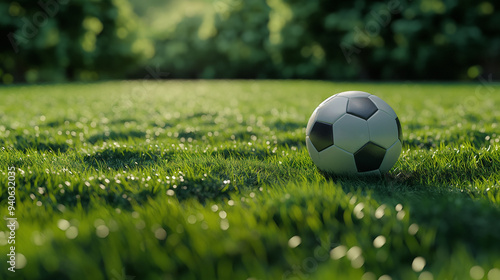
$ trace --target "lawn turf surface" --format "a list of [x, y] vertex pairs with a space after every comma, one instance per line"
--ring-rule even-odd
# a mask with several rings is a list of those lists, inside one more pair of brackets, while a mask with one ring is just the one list
[[[0, 279], [383, 279], [500, 279], [500, 144], [499, 121], [500, 86], [493, 84], [336, 83], [299, 81], [185, 81], [139, 82], [0, 87], [0, 215], [8, 217], [7, 168], [16, 166], [17, 200], [14, 211], [19, 223], [15, 241], [19, 269], [14, 273], [7, 270], [8, 236], [10, 232], [3, 223], [0, 233]], [[380, 178], [327, 178], [317, 170], [308, 155], [304, 140], [307, 120], [318, 104], [331, 95], [345, 90], [362, 90], [378, 95], [394, 108], [402, 123], [404, 145], [400, 159], [389, 173]]]

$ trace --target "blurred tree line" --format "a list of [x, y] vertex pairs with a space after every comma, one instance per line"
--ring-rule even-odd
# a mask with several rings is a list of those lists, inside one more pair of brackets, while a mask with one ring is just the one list
[[273, 78], [401, 80], [412, 79], [443, 80], [472, 80], [483, 74], [493, 74], [493, 79], [500, 75], [500, 13], [490, 1], [454, 0], [392, 0], [378, 1], [358, 0], [348, 1], [314, 0], [307, 1], [291, 0], [148, 0], [71, 0], [17, 0], [9, 3], [0, 3], [0, 18], [0, 35], [3, 39], [0, 48], [0, 82], [25, 81], [29, 82], [121, 78], [143, 78], [152, 65], [169, 73], [169, 78]]
[[68, 80], [88, 80], [123, 78], [128, 74], [136, 70], [143, 61], [151, 58], [154, 53], [154, 47], [150, 40], [141, 35], [139, 21], [128, 0], [15, 0], [13, 1], [0, 1], [0, 37], [2, 38], [0, 46], [0, 82], [7, 84], [14, 82], [56, 82]]

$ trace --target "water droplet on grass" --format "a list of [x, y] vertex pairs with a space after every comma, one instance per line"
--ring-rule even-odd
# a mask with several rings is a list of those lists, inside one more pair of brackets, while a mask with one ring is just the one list
[[190, 215], [189, 217], [188, 215], [187, 222], [190, 224], [195, 224], [197, 220], [197, 219], [194, 215]]
[[229, 223], [226, 219], [222, 219], [224, 220], [221, 220], [220, 225], [221, 229], [224, 231], [228, 229], [229, 227]]
[[15, 256], [16, 261], [15, 266], [16, 269], [21, 269], [25, 267], [27, 263], [27, 259], [26, 258], [23, 254], [19, 253], [16, 253]]
[[219, 217], [222, 219], [226, 219], [227, 217], [227, 213], [224, 211], [220, 211], [219, 213]]
[[364, 264], [365, 261], [363, 257], [362, 256], [358, 256], [358, 257], [352, 260], [351, 261], [351, 266], [356, 269], [361, 268]]
[[403, 218], [404, 218], [406, 214], [405, 211], [399, 211], [396, 216], [398, 220], [403, 220]]
[[415, 272], [419, 272], [422, 271], [426, 264], [426, 262], [424, 258], [422, 257], [417, 257], [413, 260], [412, 264], [412, 268]]
[[64, 205], [60, 204], [59, 205], [58, 203], [57, 208], [60, 212], [65, 212], [66, 208]]
[[156, 231], [154, 233], [155, 237], [159, 240], [163, 240], [167, 237], [167, 233], [164, 228], [159, 227], [161, 228], [156, 229]]
[[342, 245], [340, 245], [334, 248], [330, 251], [330, 255], [332, 259], [337, 260], [345, 256], [347, 250], [346, 246]]
[[71, 226], [67, 229], [65, 234], [68, 239], [75, 239], [78, 235], [78, 230], [75, 226]]
[[288, 246], [291, 248], [295, 248], [300, 245], [302, 240], [301, 240], [300, 236], [294, 236], [290, 238], [288, 242]]
[[470, 274], [471, 278], [476, 279], [481, 279], [483, 278], [485, 273], [483, 268], [479, 266], [475, 266], [470, 269]]
[[361, 280], [376, 280], [376, 277], [374, 273], [370, 272], [366, 272], [362, 277]]
[[399, 212], [399, 210], [400, 212], [403, 208], [402, 204], [398, 204], [395, 206], [395, 210]]
[[104, 238], [108, 236], [109, 234], [109, 229], [106, 225], [102, 224], [96, 228], [96, 235], [100, 238]]
[[433, 280], [434, 278], [432, 273], [427, 271], [425, 271], [421, 273], [418, 279], [419, 280]]
[[411, 224], [408, 229], [408, 233], [411, 235], [415, 235], [418, 231], [419, 230], [419, 226], [418, 225], [414, 223], [415, 224]]
[[353, 210], [353, 214], [357, 217], [355, 218], [362, 219], [364, 217], [364, 213], [362, 211], [364, 208], [364, 203], [360, 203], [356, 205]]
[[350, 204], [353, 205], [356, 203], [357, 199], [356, 195], [355, 197], [354, 195], [349, 201]]
[[488, 280], [500, 279], [500, 269], [496, 268], [491, 269], [488, 273]]
[[373, 246], [376, 248], [381, 248], [384, 244], [385, 246], [386, 240], [385, 236], [379, 235], [379, 236], [375, 238], [373, 242]]
[[386, 206], [387, 205], [383, 204], [381, 205], [377, 208], [375, 212], [375, 216], [377, 219], [381, 219], [384, 216], [385, 212]]
[[357, 257], [361, 256], [362, 252], [361, 248], [357, 246], [354, 246], [348, 250], [346, 254], [349, 259], [352, 260], [356, 259]]

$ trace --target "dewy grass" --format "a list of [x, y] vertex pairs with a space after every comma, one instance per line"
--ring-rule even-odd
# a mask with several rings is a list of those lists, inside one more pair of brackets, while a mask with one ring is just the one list
[[[500, 87], [496, 85], [460, 84], [364, 84], [294, 81], [172, 81], [168, 82], [111, 82], [103, 83], [5, 87], [0, 89], [0, 214], [10, 218], [8, 207], [8, 167], [15, 166], [17, 229], [15, 233], [16, 273], [7, 270], [10, 228], [2, 226], [0, 236], [1, 279], [500, 279], [500, 136], [498, 130]], [[346, 90], [363, 90], [380, 96], [396, 110], [403, 126], [404, 146], [400, 159], [389, 173], [380, 178], [326, 177], [317, 170], [308, 156], [304, 141], [305, 126], [311, 113], [320, 102], [331, 95]]]

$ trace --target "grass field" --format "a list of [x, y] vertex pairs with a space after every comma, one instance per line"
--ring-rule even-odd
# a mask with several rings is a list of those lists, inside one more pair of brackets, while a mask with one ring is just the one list
[[[0, 279], [406, 279], [500, 279], [500, 109], [500, 86], [475, 84], [380, 84], [291, 81], [174, 81], [170, 82], [110, 82], [106, 83], [0, 87], [0, 215], [8, 217], [8, 167], [15, 166], [17, 232], [15, 236], [18, 269], [13, 273], [7, 270], [8, 238], [10, 231], [2, 222], [0, 234]], [[331, 95], [346, 90], [363, 90], [379, 96], [394, 108], [402, 122], [404, 143], [402, 155], [392, 170], [382, 178], [325, 178], [314, 166], [305, 147], [305, 127], [311, 113], [321, 101]]]

